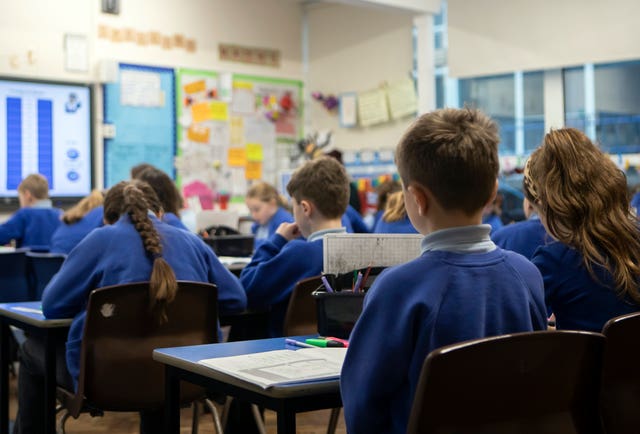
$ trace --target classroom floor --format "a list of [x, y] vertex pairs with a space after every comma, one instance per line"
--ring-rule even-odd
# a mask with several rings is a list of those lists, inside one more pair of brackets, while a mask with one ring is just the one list
[[[137, 413], [126, 413], [108, 412], [102, 417], [92, 417], [86, 414], [81, 415], [77, 420], [70, 418], [66, 424], [66, 434], [106, 433], [115, 434], [139, 434], [139, 419]], [[329, 418], [330, 410], [302, 413], [297, 415], [297, 434], [325, 434]], [[17, 382], [15, 378], [10, 378], [10, 418], [14, 419], [17, 408]], [[199, 434], [215, 434], [215, 432], [210, 414], [204, 414], [200, 416]], [[181, 434], [191, 433], [191, 409], [183, 409], [181, 416]], [[275, 412], [265, 410], [265, 421], [268, 434], [277, 434]], [[341, 411], [341, 417], [335, 434], [346, 434], [344, 422]]]

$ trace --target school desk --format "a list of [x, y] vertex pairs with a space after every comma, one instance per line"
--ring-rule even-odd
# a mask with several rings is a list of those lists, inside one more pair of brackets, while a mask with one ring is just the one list
[[[338, 379], [314, 381], [278, 386], [267, 389], [244, 381], [198, 363], [201, 359], [249, 354], [286, 348], [285, 337], [258, 340], [158, 349], [154, 350], [153, 359], [165, 364], [165, 405], [167, 421], [166, 426], [168, 434], [179, 434], [180, 419], [179, 406], [180, 380], [184, 380], [227, 395], [276, 411], [278, 434], [296, 434], [296, 413], [301, 412], [340, 407], [342, 406]], [[293, 338], [300, 341], [313, 336], [300, 336]]]
[[11, 325], [29, 332], [30, 334], [43, 337], [45, 345], [45, 366], [46, 366], [44, 387], [45, 403], [45, 412], [43, 416], [46, 426], [45, 434], [55, 434], [56, 382], [56, 342], [66, 341], [67, 335], [72, 319], [59, 319], [47, 320], [41, 313], [41, 302], [0, 303], [0, 434], [8, 434], [9, 426], [9, 368], [10, 358], [9, 351], [10, 331], [9, 326]]

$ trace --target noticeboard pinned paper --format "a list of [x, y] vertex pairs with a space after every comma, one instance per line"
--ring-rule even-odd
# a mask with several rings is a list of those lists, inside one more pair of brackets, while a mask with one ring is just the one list
[[390, 84], [387, 88], [387, 94], [390, 114], [392, 119], [396, 119], [415, 114], [418, 109], [418, 101], [414, 82], [409, 78]]
[[370, 91], [361, 93], [358, 96], [358, 113], [360, 125], [364, 127], [386, 122], [389, 120], [389, 114], [385, 90], [380, 89]]

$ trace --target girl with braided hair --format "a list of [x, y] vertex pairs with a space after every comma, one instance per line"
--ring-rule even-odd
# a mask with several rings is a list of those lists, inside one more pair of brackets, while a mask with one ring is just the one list
[[534, 207], [547, 231], [557, 241], [537, 248], [531, 261], [539, 268], [544, 280], [546, 304], [556, 316], [556, 328], [601, 332], [603, 326], [610, 318], [640, 310], [640, 232], [637, 219], [630, 209], [625, 175], [583, 132], [570, 128], [551, 130], [544, 138], [542, 145], [531, 155], [525, 167], [523, 183], [525, 195]]
[[[66, 364], [64, 358], [64, 347], [60, 345], [58, 383], [68, 386], [76, 383], [79, 372], [79, 359], [87, 299], [93, 289], [112, 285], [144, 281], [150, 281], [150, 305], [157, 321], [167, 321], [165, 308], [175, 297], [178, 280], [184, 280], [215, 283], [218, 287], [219, 312], [223, 314], [241, 311], [246, 307], [246, 295], [238, 279], [223, 266], [209, 247], [195, 235], [162, 222], [162, 209], [154, 190], [145, 182], [137, 180], [120, 183], [111, 188], [105, 197], [104, 208], [105, 226], [94, 230], [72, 250], [59, 271], [45, 288], [42, 303], [43, 313], [48, 318], [73, 318], [66, 345]], [[14, 433], [30, 433], [45, 432], [41, 416], [44, 404], [41, 392], [44, 375], [44, 343], [30, 336], [21, 348], [18, 396], [19, 407]], [[142, 417], [142, 432], [155, 432], [149, 426], [151, 418]]]

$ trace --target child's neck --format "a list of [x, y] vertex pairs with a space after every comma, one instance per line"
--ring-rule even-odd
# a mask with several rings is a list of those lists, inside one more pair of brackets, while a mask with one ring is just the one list
[[459, 210], [452, 210], [444, 211], [437, 213], [432, 213], [428, 222], [428, 233], [434, 232], [438, 230], [447, 229], [458, 227], [478, 225], [482, 224], [482, 209], [470, 216]]
[[336, 219], [323, 219], [318, 221], [314, 221], [310, 222], [310, 226], [311, 234], [322, 230], [333, 229], [338, 229], [344, 227], [342, 226], [341, 217]]

